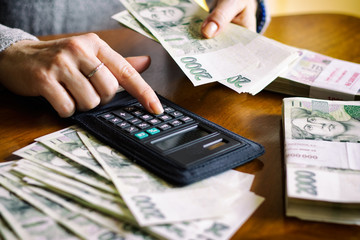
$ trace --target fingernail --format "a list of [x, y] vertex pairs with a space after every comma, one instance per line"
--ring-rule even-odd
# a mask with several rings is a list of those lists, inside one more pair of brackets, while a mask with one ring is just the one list
[[164, 112], [164, 110], [160, 102], [157, 100], [158, 101], [153, 101], [149, 103], [151, 110], [152, 108], [153, 113], [158, 114], [160, 114]]
[[213, 37], [218, 29], [218, 25], [215, 22], [211, 21], [204, 27], [203, 32], [205, 36], [205, 37], [209, 38]]

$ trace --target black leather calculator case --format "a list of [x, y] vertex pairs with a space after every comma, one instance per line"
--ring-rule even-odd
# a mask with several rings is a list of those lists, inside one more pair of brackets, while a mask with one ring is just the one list
[[137, 103], [137, 100], [124, 91], [118, 93], [110, 103], [87, 112], [78, 112], [71, 117], [80, 126], [95, 136], [100, 140], [116, 149], [134, 162], [142, 166], [151, 172], [173, 184], [178, 185], [186, 185], [231, 169], [248, 162], [258, 157], [264, 153], [264, 148], [259, 144], [236, 134], [181, 107], [173, 103], [162, 96], [158, 96], [162, 104], [180, 111], [194, 120], [194, 124], [190, 124], [191, 131], [184, 132], [206, 132], [205, 136], [200, 135], [200, 139], [193, 139], [169, 148], [163, 148], [162, 140], [144, 141], [139, 140], [128, 134], [114, 125], [107, 123], [99, 117], [102, 114], [113, 111], [122, 107]]

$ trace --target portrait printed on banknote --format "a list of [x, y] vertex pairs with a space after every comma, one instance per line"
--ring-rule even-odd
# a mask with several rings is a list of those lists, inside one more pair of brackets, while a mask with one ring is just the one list
[[185, 15], [185, 10], [180, 7], [182, 6], [176, 5], [171, 6], [164, 4], [160, 1], [148, 1], [141, 4], [137, 5], [139, 7], [138, 12], [140, 16], [147, 20], [147, 21], [152, 27], [160, 29], [179, 25], [184, 17]]
[[199, 43], [199, 40], [203, 38], [200, 31], [203, 20], [208, 14], [191, 1], [185, 0], [164, 1], [156, 0], [146, 1], [138, 0], [132, 3], [132, 6], [143, 22], [149, 24], [152, 30], [161, 36], [168, 45], [172, 47], [174, 51], [179, 51], [179, 54], [200, 53], [206, 52], [209, 49], [215, 48], [211, 45], [206, 42], [204, 43]]
[[343, 142], [360, 142], [360, 106], [350, 105], [326, 105], [326, 107], [316, 107], [323, 105], [325, 102], [320, 102], [312, 101], [312, 110], [305, 107], [293, 107], [291, 110], [291, 133], [293, 139], [306, 139]]

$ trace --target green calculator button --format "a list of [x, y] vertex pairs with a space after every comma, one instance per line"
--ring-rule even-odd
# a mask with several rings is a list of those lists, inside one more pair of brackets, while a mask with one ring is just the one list
[[139, 132], [139, 133], [134, 134], [136, 138], [137, 137], [138, 139], [142, 139], [145, 138], [149, 136], [147, 133], [143, 132]]
[[151, 128], [147, 130], [146, 131], [146, 132], [152, 135], [156, 134], [160, 132], [160, 130], [156, 128]]

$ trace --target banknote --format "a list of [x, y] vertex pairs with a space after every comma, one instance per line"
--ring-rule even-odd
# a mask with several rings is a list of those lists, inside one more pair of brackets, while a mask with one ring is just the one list
[[34, 140], [40, 142], [51, 149], [66, 157], [91, 170], [95, 173], [106, 179], [110, 180], [109, 176], [107, 175], [97, 161], [95, 161], [87, 149], [82, 143], [76, 133], [76, 127], [74, 126], [46, 135]]
[[[13, 167], [17, 165], [18, 161], [13, 162], [0, 163], [0, 185], [6, 185], [7, 189], [22, 197], [22, 199], [32, 203], [33, 206], [38, 208], [52, 218], [62, 223], [77, 235], [83, 239], [140, 239], [152, 240], [154, 235], [157, 238], [164, 238], [168, 239], [172, 236], [162, 231], [163, 236], [151, 231], [151, 229], [147, 228], [141, 229], [124, 221], [119, 221], [119, 218], [114, 218], [97, 211], [93, 208], [87, 208], [69, 198], [56, 194], [53, 192], [48, 190], [45, 185], [33, 179], [24, 178], [30, 185], [19, 184], [19, 176], [16, 176], [11, 173]], [[2, 234], [8, 235], [5, 239], [18, 239], [16, 238], [12, 238], [11, 229], [4, 229]], [[65, 219], [55, 212], [52, 211], [55, 209], [62, 215], [71, 219]], [[42, 204], [34, 199], [34, 194], [39, 200], [45, 202]], [[157, 228], [170, 228], [167, 226], [159, 227]], [[24, 230], [23, 237], [28, 233]], [[50, 206], [48, 207], [43, 205], [46, 204]], [[94, 197], [89, 195], [88, 197]]]
[[[132, 215], [123, 201], [119, 198], [99, 191], [83, 184], [78, 185], [79, 187], [74, 186], [73, 183], [69, 184], [69, 181], [64, 180], [60, 178], [54, 179], [54, 175], [49, 175], [46, 171], [42, 171], [36, 168], [29, 162], [22, 160], [20, 164], [18, 163], [14, 166], [12, 168], [14, 171], [36, 181], [41, 183], [46, 188], [51, 191], [54, 191], [59, 194], [70, 198], [87, 207], [96, 209], [110, 215], [131, 223], [136, 223]], [[33, 182], [25, 180], [29, 184], [33, 184]]]
[[360, 179], [359, 171], [355, 171], [329, 168], [320, 168], [309, 166], [304, 166], [296, 164], [287, 164], [286, 169], [286, 215], [295, 217], [306, 220], [320, 221], [347, 224], [353, 224], [360, 225], [359, 208], [360, 210], [360, 192], [358, 188], [358, 183]]
[[6, 172], [2, 172], [0, 178], [0, 183], [7, 188], [7, 189], [31, 204], [49, 216], [75, 235], [83, 239], [121, 239], [125, 237], [125, 236], [134, 239], [146, 239], [144, 238], [139, 238], [135, 235], [123, 234], [119, 234], [119, 232], [114, 232], [104, 227], [92, 220], [87, 218], [83, 215], [66, 208], [49, 198], [47, 198], [34, 192], [18, 178], [10, 173]]
[[112, 18], [116, 20], [125, 26], [157, 42], [159, 41], [149, 32], [147, 28], [146, 28], [138, 21], [126, 10], [123, 11], [118, 13], [112, 16]]
[[[29, 203], [34, 207], [41, 210], [43, 213], [50, 217], [73, 234], [80, 238], [86, 238], [86, 233], [81, 226], [75, 223], [77, 217], [73, 216], [69, 216], [69, 211], [67, 217], [64, 217], [58, 214], [54, 210], [57, 206], [44, 198], [39, 201], [39, 199], [28, 191], [23, 183], [22, 185], [19, 181], [17, 182], [15, 176], [8, 173], [0, 172], [0, 184], [23, 200]], [[62, 215], [67, 214], [63, 212]]]
[[346, 224], [353, 224], [360, 225], [360, 217], [359, 213], [360, 205], [360, 192], [358, 186], [360, 179], [359, 171], [355, 171], [330, 168], [316, 168], [307, 166], [305, 167], [300, 165], [288, 164], [286, 168], [287, 174], [287, 202], [286, 215], [292, 216], [307, 220], [330, 222]]
[[313, 220], [359, 224], [360, 220], [359, 214], [353, 214], [360, 210], [360, 192], [358, 186], [360, 179], [360, 163], [359, 159], [360, 151], [360, 103], [353, 101], [330, 101], [307, 98], [285, 98], [283, 106], [283, 117], [285, 141], [286, 181], [287, 215]]
[[72, 234], [58, 224], [50, 217], [43, 213], [39, 210], [21, 199], [0, 185], [0, 209], [1, 215], [6, 223], [10, 226], [16, 235], [21, 239], [70, 239], [80, 239]]
[[[184, 187], [175, 187], [154, 176], [145, 170], [129, 161], [126, 157], [110, 147], [103, 144], [87, 133], [82, 131], [78, 131], [80, 138], [88, 148], [93, 155], [99, 162], [111, 178], [126, 203], [141, 226], [169, 223], [220, 216], [231, 204], [236, 194], [232, 191], [238, 188], [238, 184], [241, 180], [252, 179], [249, 175], [242, 175], [243, 179], [233, 171]], [[222, 177], [228, 181], [231, 179], [231, 174], [235, 174], [233, 184], [229, 190], [228, 184], [218, 184], [216, 179]], [[179, 213], [178, 208], [184, 209]], [[146, 212], [143, 206], [146, 205]], [[223, 196], [220, 200], [218, 196]]]
[[102, 177], [91, 170], [66, 157], [51, 150], [40, 143], [36, 142], [25, 147], [13, 152], [13, 154], [34, 162], [57, 173], [61, 174], [65, 176], [87, 184], [94, 187], [98, 188], [111, 193], [117, 193], [117, 192], [112, 182]]
[[295, 61], [292, 64], [285, 72], [280, 75], [280, 77], [286, 78], [294, 81], [303, 83], [311, 86], [323, 71], [331, 62], [333, 58], [313, 52], [299, 49], [299, 53], [300, 57]]
[[[287, 193], [288, 197], [293, 198], [305, 199], [317, 201], [323, 201], [335, 203], [338, 203], [338, 207], [342, 205], [340, 203], [347, 203], [349, 208], [354, 204], [354, 209], [360, 208], [360, 190], [357, 185], [360, 181], [360, 175], [359, 171], [343, 170], [327, 168], [318, 168], [288, 164], [286, 169], [287, 171]], [[345, 204], [341, 206], [346, 206]]]
[[[133, 233], [137, 236], [146, 237], [145, 239], [149, 239], [151, 238], [145, 234], [149, 234], [157, 239], [192, 239], [196, 235], [195, 233], [199, 231], [198, 223], [194, 222], [186, 222], [174, 224], [170, 224], [160, 225], [138, 228], [125, 222], [119, 221], [118, 219], [108, 216], [96, 211], [96, 210], [87, 208], [75, 203], [71, 199], [67, 199], [62, 197], [40, 188], [36, 187], [30, 187], [32, 191], [37, 193], [58, 203], [72, 211], [77, 213], [82, 214], [88, 218], [110, 229], [123, 235], [126, 235], [125, 239], [134, 239], [132, 235]], [[217, 237], [219, 238], [212, 238], [215, 239], [226, 239]], [[226, 228], [222, 228], [225, 230]]]
[[232, 211], [224, 215], [220, 218], [216, 219], [210, 219], [198, 222], [198, 228], [199, 236], [205, 236], [209, 239], [230, 239], [232, 236], [247, 220], [261, 204], [265, 199], [251, 192], [247, 192], [240, 197], [232, 207]]
[[[52, 201], [55, 202], [65, 208], [74, 213], [82, 215], [87, 218], [101, 226], [110, 230], [120, 235], [125, 239], [152, 239], [144, 230], [134, 226], [127, 223], [111, 217], [95, 210], [83, 206], [70, 199], [56, 194], [39, 187], [31, 186], [27, 186], [31, 191]], [[155, 234], [148, 231], [146, 231], [153, 235]]]
[[265, 199], [250, 192], [247, 192], [238, 197], [236, 203], [233, 207], [233, 210], [229, 212], [225, 212], [221, 217], [217, 218], [206, 219], [172, 224], [150, 226], [151, 230], [162, 236], [166, 236], [166, 239], [180, 240], [185, 239], [189, 240], [198, 239], [224, 240], [228, 240], [242, 225], [253, 213]]
[[[151, 34], [147, 28], [146, 28], [138, 21], [126, 10], [123, 11], [113, 15], [112, 18], [116, 20], [125, 26], [149, 38], [153, 40], [158, 42], [158, 40]], [[209, 8], [205, 0], [194, 0], [196, 3], [206, 11], [209, 12]]]
[[[295, 163], [312, 165], [322, 167], [328, 167], [357, 170], [360, 170], [360, 163], [358, 159], [360, 152], [359, 146], [360, 142], [360, 103], [353, 101], [330, 101], [306, 98], [286, 98], [284, 101], [284, 116], [285, 138], [285, 156], [288, 163]], [[335, 150], [337, 154], [337, 158], [333, 157]]]
[[200, 29], [202, 23], [208, 13], [192, 1], [181, 0], [176, 2], [172, 1], [140, 1], [120, 0], [127, 9], [161, 44], [168, 52], [183, 71], [195, 86], [211, 82], [218, 81], [238, 92], [247, 92], [252, 94], [256, 94], [277, 77], [283, 69], [289, 65], [298, 55], [293, 49], [236, 25], [231, 23], [224, 32], [213, 39], [205, 39], [201, 36]]
[[34, 172], [38, 175], [49, 178], [50, 179], [59, 183], [62, 183], [70, 187], [81, 189], [89, 193], [97, 195], [100, 195], [107, 199], [117, 201], [122, 201], [120, 197], [119, 197], [117, 193], [110, 193], [93, 187], [83, 183], [54, 172], [49, 171], [45, 168], [40, 165], [25, 159], [21, 159], [15, 163], [12, 167], [13, 170], [17, 167], [22, 168], [26, 168]]
[[[143, 238], [146, 239], [153, 239], [153, 237], [163, 239], [171, 239], [170, 234], [165, 232], [157, 233], [157, 231], [153, 231], [152, 227], [145, 227], [139, 228], [138, 224], [130, 217], [123, 216], [112, 206], [105, 206], [105, 211], [103, 205], [110, 203], [106, 200], [102, 201], [99, 206], [98, 196], [87, 195], [76, 193], [73, 188], [64, 190], [73, 192], [71, 195], [61, 191], [51, 191], [52, 187], [47, 186], [40, 182], [31, 178], [24, 177], [23, 180], [30, 185], [31, 190], [42, 196], [46, 197], [72, 211], [78, 213], [107, 228], [121, 235], [127, 235], [131, 239]], [[168, 228], [168, 225], [158, 225], [159, 228]], [[91, 202], [91, 205], [90, 205], [80, 200], [87, 198], [86, 202]], [[131, 235], [135, 234], [136, 238]]]
[[0, 238], [7, 240], [19, 240], [19, 239], [12, 230], [1, 216], [0, 217]]

